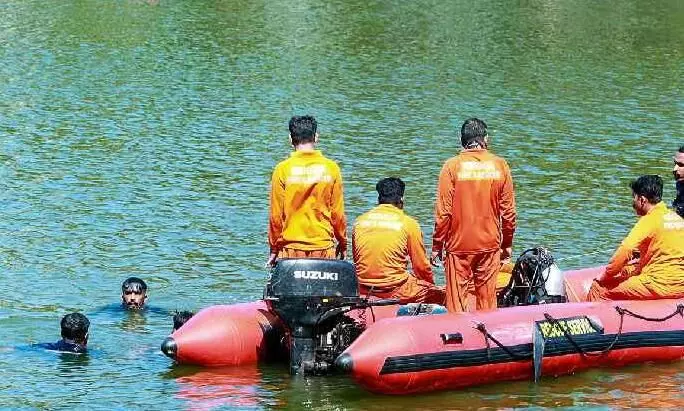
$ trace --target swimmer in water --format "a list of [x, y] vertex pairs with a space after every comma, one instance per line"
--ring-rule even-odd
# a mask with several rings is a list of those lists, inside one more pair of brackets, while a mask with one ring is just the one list
[[132, 310], [141, 310], [145, 307], [145, 303], [147, 298], [147, 285], [143, 280], [136, 277], [130, 277], [123, 282], [122, 287], [122, 304], [125, 309]]
[[194, 314], [193, 312], [187, 311], [176, 311], [173, 317], [173, 330], [174, 332], [183, 326]]
[[61, 333], [62, 339], [54, 343], [49, 343], [37, 344], [34, 346], [48, 350], [76, 353], [85, 353], [87, 349], [88, 336], [90, 323], [88, 319], [85, 315], [78, 313], [71, 313], [64, 316], [61, 321]]

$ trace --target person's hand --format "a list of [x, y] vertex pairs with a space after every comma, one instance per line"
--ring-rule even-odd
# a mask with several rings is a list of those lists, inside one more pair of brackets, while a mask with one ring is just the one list
[[343, 247], [342, 244], [338, 243], [336, 249], [335, 254], [337, 259], [344, 260], [346, 257], [346, 246]]
[[439, 262], [443, 261], [443, 252], [444, 251], [441, 250], [437, 251], [432, 251], [430, 259], [430, 262], [433, 267], [437, 267], [439, 266]]
[[277, 259], [277, 253], [270, 253], [269, 257], [265, 265], [266, 268], [274, 267]]
[[607, 281], [608, 281], [605, 270], [603, 270], [600, 275], [596, 278], [593, 280], [596, 282], [601, 286], [605, 286]]
[[501, 248], [500, 259], [502, 264], [506, 264], [511, 262], [510, 261], [512, 254], [512, 247]]

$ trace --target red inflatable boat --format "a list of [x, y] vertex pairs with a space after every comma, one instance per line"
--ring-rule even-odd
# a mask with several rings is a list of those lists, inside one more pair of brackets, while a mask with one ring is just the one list
[[163, 341], [161, 348], [165, 354], [181, 364], [192, 364], [206, 366], [229, 366], [246, 365], [281, 357], [286, 352], [281, 341], [284, 333], [283, 326], [278, 317], [270, 311], [264, 301], [257, 302], [212, 306], [201, 310], [170, 336]]
[[[259, 362], [280, 361], [287, 359], [288, 351], [283, 324], [277, 316], [269, 310], [265, 301], [261, 300], [256, 302], [212, 306], [201, 310], [179, 329], [163, 341], [161, 348], [165, 354], [180, 364], [188, 364], [212, 367], [252, 365]], [[368, 324], [372, 324], [374, 321], [395, 316], [398, 306], [384, 306], [371, 309], [349, 311], [347, 318], [362, 319]]]
[[[300, 348], [314, 340], [318, 340], [308, 350], [324, 351], [331, 366], [337, 356], [366, 328], [378, 320], [396, 316], [399, 306], [395, 304], [375, 306], [380, 300], [358, 296], [358, 285], [353, 264], [337, 260], [300, 259], [294, 260], [282, 259], [273, 271], [266, 288], [268, 301], [212, 306], [200, 311], [179, 329], [163, 341], [160, 349], [177, 363], [207, 366], [237, 366], [288, 358], [292, 347]], [[289, 340], [294, 335], [301, 338], [298, 345]], [[289, 328], [283, 321], [284, 316], [292, 321]], [[286, 328], [296, 331], [287, 334]]]
[[[397, 316], [398, 305], [391, 305], [363, 308], [366, 300], [355, 294], [356, 287], [354, 270], [350, 263], [315, 260], [286, 261], [272, 273], [266, 288], [267, 301], [210, 307], [201, 311], [163, 342], [162, 351], [178, 363], [211, 366], [253, 365], [262, 361], [289, 359], [291, 373], [325, 374], [335, 367], [346, 372], [363, 387], [376, 393], [403, 394], [461, 388], [479, 384], [562, 375], [593, 367], [613, 367], [652, 361], [672, 361], [684, 358], [684, 305], [678, 300], [622, 301], [594, 303], [583, 302], [593, 278], [598, 276], [603, 267], [541, 275], [546, 290], [562, 289], [566, 303], [542, 304], [527, 289], [523, 303], [514, 298], [516, 306], [489, 312], [431, 315], [420, 315], [420, 306], [407, 316]], [[533, 254], [531, 260], [541, 264], [543, 254]], [[520, 271], [514, 267], [508, 290]], [[547, 295], [556, 298], [557, 294], [552, 292]], [[506, 278], [499, 285], [507, 284]]]
[[[615, 367], [652, 361], [672, 361], [684, 358], [684, 305], [678, 300], [655, 300], [651, 301], [615, 301], [596, 303], [545, 304], [505, 308], [490, 312], [437, 315], [422, 317], [399, 317], [380, 321], [367, 329], [336, 361], [336, 365], [347, 372], [363, 387], [373, 392], [389, 394], [406, 394], [459, 388], [488, 383], [562, 375], [593, 367]], [[565, 285], [570, 301], [584, 299], [591, 281], [600, 273], [600, 268], [565, 272]]]

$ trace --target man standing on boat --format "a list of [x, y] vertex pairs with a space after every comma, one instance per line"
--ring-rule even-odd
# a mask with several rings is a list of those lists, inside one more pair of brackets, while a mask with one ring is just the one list
[[512, 178], [509, 166], [505, 160], [489, 152], [487, 125], [476, 117], [464, 121], [461, 130], [461, 142], [463, 149], [458, 155], [446, 161], [440, 173], [437, 193], [431, 262], [434, 266], [443, 258], [446, 277], [446, 306], [450, 312], [473, 311], [472, 300], [476, 301], [476, 310], [496, 309], [496, 278], [502, 261], [510, 258], [514, 232], [516, 227], [516, 212]]
[[322, 155], [320, 151], [315, 149], [319, 137], [315, 118], [311, 116], [293, 116], [289, 123], [290, 141], [295, 150], [289, 158], [279, 163], [273, 171], [271, 183], [269, 229], [268, 240], [270, 248], [270, 255], [266, 265], [271, 266], [275, 264], [277, 258], [345, 258], [347, 243], [342, 180], [340, 169], [336, 163]]
[[[608, 300], [684, 298], [684, 229], [684, 218], [672, 211], [662, 202], [663, 182], [659, 175], [646, 175], [639, 178], [631, 183], [634, 210], [640, 218], [614, 254], [602, 275], [593, 282], [587, 297], [588, 301]], [[636, 266], [628, 265], [635, 249], [639, 250], [639, 260]]]
[[[435, 285], [432, 270], [424, 247], [422, 231], [417, 221], [403, 212], [405, 184], [400, 178], [384, 178], [375, 185], [378, 195], [378, 206], [360, 216], [354, 224], [352, 238], [353, 255], [361, 294], [377, 296], [383, 298], [398, 298], [402, 304], [411, 303], [429, 303], [444, 304], [445, 294], [444, 289]], [[407, 271], [407, 263], [410, 259], [413, 275]]]

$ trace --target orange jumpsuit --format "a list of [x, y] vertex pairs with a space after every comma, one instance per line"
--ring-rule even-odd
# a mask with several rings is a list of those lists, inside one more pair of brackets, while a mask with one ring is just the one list
[[274, 169], [271, 182], [269, 227], [268, 238], [271, 253], [277, 253], [279, 258], [311, 257], [328, 258], [335, 258], [335, 239], [341, 247], [346, 249], [347, 243], [342, 179], [339, 167], [335, 162], [323, 156], [319, 150], [293, 152], [289, 158], [279, 163]]
[[[416, 220], [405, 214], [403, 210], [391, 204], [382, 204], [357, 218], [353, 228], [352, 241], [353, 255], [360, 287], [360, 294], [370, 294], [383, 298], [398, 298], [402, 304], [416, 302], [444, 304], [444, 290], [434, 284], [433, 274], [423, 244], [423, 236], [419, 225]], [[410, 260], [414, 275], [408, 274], [407, 265]]]
[[500, 249], [511, 247], [516, 226], [515, 202], [511, 172], [506, 161], [484, 149], [466, 149], [445, 163], [440, 173], [435, 210], [435, 227], [433, 235], [433, 252], [446, 251], [444, 263], [446, 278], [446, 306], [450, 312], [472, 311], [473, 300], [478, 310], [496, 309], [496, 279], [500, 264]]
[[[594, 281], [587, 297], [588, 301], [607, 300], [684, 298], [684, 219], [674, 212], [668, 209], [664, 203], [660, 202], [651, 209], [646, 215], [641, 217], [613, 255], [606, 269], [605, 276], [609, 283], [603, 286]], [[638, 249], [641, 256], [635, 269], [627, 264], [632, 256], [632, 250]]]

